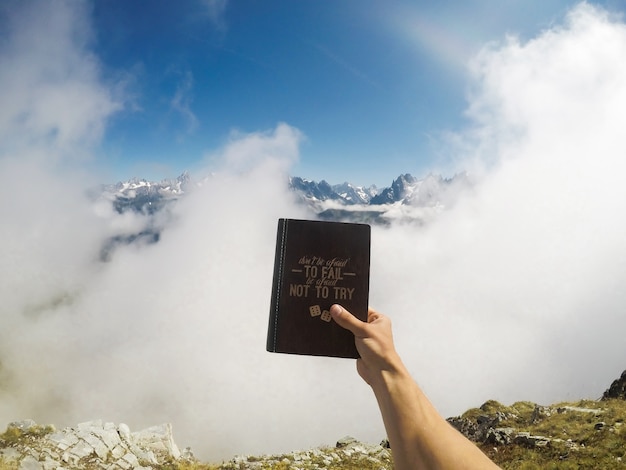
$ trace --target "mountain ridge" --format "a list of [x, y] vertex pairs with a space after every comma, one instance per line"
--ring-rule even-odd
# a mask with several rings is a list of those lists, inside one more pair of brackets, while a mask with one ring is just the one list
[[[67, 468], [111, 470], [115, 469], [142, 470], [146, 468], [192, 470], [281, 469], [297, 468], [303, 470], [325, 469], [348, 470], [358, 468], [364, 470], [393, 470], [393, 462], [388, 440], [384, 439], [378, 444], [364, 443], [348, 436], [338, 440], [335, 445], [276, 454], [256, 455], [235, 455], [228, 461], [208, 463], [197, 460], [188, 446], [181, 452], [174, 441], [171, 424], [166, 423], [131, 433], [126, 423], [117, 425], [97, 420], [58, 430], [52, 425], [41, 426], [31, 420], [9, 423], [6, 431], [0, 434], [0, 470]], [[507, 406], [491, 399], [479, 407], [470, 409], [461, 415], [448, 418], [449, 423], [476, 445], [503, 469], [580, 468], [621, 469], [626, 458], [626, 370], [605, 392], [601, 399], [562, 403], [545, 406], [524, 400]]]
[[[388, 187], [379, 189], [375, 185], [357, 186], [348, 182], [332, 185], [325, 180], [315, 181], [291, 175], [285, 182], [286, 186], [295, 196], [295, 200], [306, 208], [311, 219], [345, 222], [367, 223], [372, 225], [389, 226], [393, 224], [413, 224], [421, 226], [428, 224], [444, 211], [454, 205], [474, 184], [466, 173], [460, 173], [448, 178], [431, 173], [420, 179], [408, 173], [399, 175]], [[212, 183], [214, 175], [210, 175], [200, 180], [194, 180], [189, 172], [183, 172], [179, 177], [164, 179], [158, 182], [135, 178], [111, 184], [103, 184], [88, 193], [92, 201], [110, 205], [119, 215], [129, 211], [140, 214], [144, 217], [144, 226], [131, 232], [114, 233], [103, 244], [100, 254], [101, 261], [108, 261], [118, 245], [137, 243], [151, 244], [159, 242], [161, 233], [168, 219], [166, 212], [169, 206], [197, 189]], [[155, 217], [165, 212], [166, 217]]]
[[[288, 176], [287, 188], [296, 195], [296, 199], [312, 211], [314, 215], [326, 220], [361, 221], [365, 218], [369, 222], [377, 224], [388, 224], [394, 219], [413, 220], [421, 223], [454, 204], [465, 190], [474, 186], [466, 173], [459, 173], [449, 178], [430, 173], [425, 178], [418, 178], [408, 173], [399, 175], [388, 187], [380, 189], [375, 185], [365, 186], [357, 186], [347, 182], [332, 185], [323, 179], [319, 182], [296, 176]], [[104, 184], [92, 193], [92, 197], [109, 201], [117, 212], [122, 213], [129, 210], [151, 214], [157, 212], [196, 188], [211, 183], [211, 176], [195, 182], [187, 171], [176, 178], [155, 182], [137, 178], [113, 184]], [[391, 210], [403, 206], [403, 210]]]

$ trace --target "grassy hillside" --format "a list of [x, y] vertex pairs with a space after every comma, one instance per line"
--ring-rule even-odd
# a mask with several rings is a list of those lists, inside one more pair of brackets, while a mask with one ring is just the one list
[[[479, 447], [504, 469], [626, 469], [626, 399], [610, 399], [599, 401], [584, 400], [577, 402], [542, 406], [529, 402], [519, 402], [507, 407], [495, 401], [488, 401], [479, 408], [471, 409], [461, 416], [448, 420], [476, 443]], [[194, 462], [184, 461], [170, 462], [160, 468], [171, 470], [233, 470], [248, 469], [271, 470], [304, 469], [351, 470], [384, 470], [393, 468], [389, 452], [384, 446], [363, 444], [355, 441], [345, 440], [337, 445], [279, 455], [236, 457], [227, 462]], [[0, 435], [0, 450], [15, 447], [18, 443], [34, 439], [48, 430], [44, 426], [31, 433], [17, 433], [13, 430]], [[0, 459], [0, 470], [18, 470], [18, 464]]]
[[503, 468], [524, 470], [541, 469], [626, 469], [626, 400], [612, 399], [604, 401], [593, 401], [585, 400], [575, 403], [563, 403], [547, 407], [541, 406], [526, 402], [516, 403], [508, 407], [495, 402], [488, 402], [480, 408], [468, 411], [462, 416], [476, 421], [491, 417], [498, 417], [497, 429], [502, 431], [490, 433], [484, 441], [478, 443], [479, 447]]
[[[449, 421], [463, 422], [477, 432], [482, 423], [482, 434], [467, 437], [482, 439], [476, 444], [499, 465], [504, 469], [532, 470], [537, 469], [626, 469], [626, 400], [612, 399], [604, 401], [585, 400], [577, 402], [561, 403], [550, 406], [542, 406], [529, 402], [519, 402], [507, 407], [492, 400], [478, 408], [469, 410], [460, 417]], [[253, 458], [261, 466], [255, 467], [244, 460], [229, 462], [212, 466], [200, 466], [200, 468], [215, 470], [230, 470], [243, 468], [284, 469], [298, 468], [303, 469], [393, 469], [391, 461], [366, 462], [347, 459], [337, 460], [326, 466], [320, 460], [307, 462], [293, 461], [293, 455]], [[324, 452], [337, 452], [332, 447]]]

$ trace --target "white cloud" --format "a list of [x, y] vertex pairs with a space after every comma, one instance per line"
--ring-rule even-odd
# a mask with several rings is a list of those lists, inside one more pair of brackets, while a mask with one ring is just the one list
[[228, 4], [228, 0], [201, 0], [201, 3], [205, 10], [205, 12], [212, 24], [216, 27], [218, 31], [224, 30], [226, 27], [224, 16], [225, 11]]
[[88, 49], [91, 38], [90, 26], [85, 14], [86, 6], [72, 2], [41, 3], [28, 1], [17, 3], [7, 9], [9, 13], [4, 20], [8, 39], [0, 47], [0, 61], [4, 64], [0, 71], [0, 100], [3, 104], [0, 110], [0, 153], [38, 152], [49, 158], [68, 157], [67, 153], [82, 154], [101, 138], [106, 120], [110, 115], [121, 108], [121, 103], [116, 101], [109, 89], [100, 82], [100, 69], [98, 61]]
[[285, 174], [291, 166], [297, 162], [298, 157], [299, 145], [305, 137], [299, 130], [284, 123], [279, 123], [275, 129], [250, 133], [246, 134], [236, 130], [232, 131], [228, 141], [228, 145], [216, 155], [208, 155], [207, 157], [218, 169], [222, 168], [236, 172], [247, 172], [262, 164], [272, 164], [276, 166], [277, 170]]
[[[391, 245], [403, 255], [396, 254], [400, 267], [393, 261], [374, 270], [375, 279], [414, 270], [407, 278], [397, 275], [393, 284], [379, 281], [385, 289], [376, 295], [384, 300], [390, 312], [412, 309], [401, 316], [401, 341], [410, 352], [412, 341], [424, 343], [415, 347], [422, 353], [438, 351], [426, 361], [416, 356], [414, 370], [425, 379], [441, 407], [449, 412], [491, 397], [507, 402], [523, 399], [545, 402], [586, 397], [596, 399], [625, 366], [623, 344], [617, 332], [626, 326], [622, 311], [625, 299], [620, 287], [625, 281], [626, 252], [622, 242], [626, 231], [624, 175], [626, 143], [620, 128], [626, 103], [626, 68], [622, 60], [626, 43], [626, 27], [603, 11], [582, 3], [570, 12], [563, 25], [557, 26], [525, 44], [513, 39], [487, 49], [476, 59], [474, 88], [469, 111], [476, 124], [464, 137], [473, 151], [462, 163], [474, 168], [473, 159], [480, 159], [486, 171], [474, 197], [464, 201], [423, 234], [382, 234], [379, 260]], [[458, 383], [463, 383], [463, 398], [458, 397]]]
[[180, 114], [186, 123], [186, 134], [192, 134], [198, 127], [198, 119], [192, 110], [191, 106], [192, 102], [193, 78], [193, 74], [188, 70], [183, 76], [181, 80], [178, 84], [174, 95], [170, 103], [171, 107]]

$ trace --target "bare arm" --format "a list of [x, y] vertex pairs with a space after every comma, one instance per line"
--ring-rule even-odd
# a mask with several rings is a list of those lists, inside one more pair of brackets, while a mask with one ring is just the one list
[[335, 304], [330, 311], [333, 318], [339, 325], [351, 331], [355, 336], [356, 345], [361, 357], [357, 362], [357, 369], [360, 375], [372, 388], [378, 402], [393, 454], [395, 469], [400, 470], [429, 469], [497, 469], [498, 467], [473, 444], [449, 424], [436, 410], [406, 369], [395, 349], [390, 320], [385, 316], [370, 309], [368, 315], [368, 322], [362, 322], [340, 306]]

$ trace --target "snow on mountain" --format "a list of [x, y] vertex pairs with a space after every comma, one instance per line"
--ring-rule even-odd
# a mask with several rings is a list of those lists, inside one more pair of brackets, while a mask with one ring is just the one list
[[466, 173], [456, 174], [453, 178], [445, 179], [439, 175], [434, 175], [430, 174], [422, 180], [416, 182], [413, 186], [409, 194], [404, 197], [404, 202], [410, 206], [427, 207], [435, 207], [440, 206], [443, 208], [452, 206], [461, 195], [461, 193], [471, 188], [472, 185]]
[[134, 178], [125, 182], [120, 182], [110, 185], [104, 185], [99, 196], [110, 201], [117, 212], [121, 213], [129, 209], [139, 212], [155, 213], [161, 209], [170, 202], [174, 201], [183, 195], [193, 187], [192, 179], [187, 171], [174, 179], [165, 179], [159, 182], [151, 182], [144, 179], [140, 179]]
[[401, 175], [395, 180], [392, 183], [391, 187], [385, 188], [371, 200], [371, 204], [375, 205], [380, 204], [388, 204], [404, 200], [406, 197], [411, 195], [415, 189], [421, 183], [418, 179], [407, 173], [408, 174]]
[[347, 205], [358, 204], [369, 204], [371, 200], [377, 193], [377, 189], [375, 185], [369, 187], [355, 186], [347, 182], [332, 186], [323, 179], [320, 183], [298, 177], [289, 177], [289, 187], [297, 193], [303, 200], [311, 202], [320, 201], [334, 200]]
[[447, 207], [453, 205], [463, 191], [471, 187], [470, 181], [465, 173], [458, 174], [451, 178], [430, 174], [422, 180], [407, 173], [396, 178], [389, 187], [378, 190], [377, 186], [365, 187], [356, 187], [347, 182], [339, 185], [330, 185], [325, 181], [317, 182], [292, 176], [289, 181], [290, 188], [297, 193], [301, 201], [307, 205], [319, 218], [326, 220], [352, 221], [385, 225], [396, 222], [403, 222], [425, 224]]
[[[427, 208], [443, 208], [452, 204], [459, 197], [459, 193], [471, 186], [468, 176], [463, 173], [447, 179], [439, 175], [430, 174], [423, 179], [419, 179], [407, 173], [396, 178], [390, 186], [380, 190], [374, 185], [367, 187], [353, 185], [347, 182], [333, 186], [324, 180], [318, 182], [298, 177], [290, 177], [288, 183], [290, 189], [297, 194], [301, 201], [318, 214], [329, 209], [342, 209], [346, 211], [361, 212], [365, 211], [386, 212], [393, 206], [402, 205]], [[186, 172], [174, 179], [166, 179], [159, 182], [153, 182], [135, 178], [128, 181], [102, 186], [99, 197], [111, 201], [115, 208], [120, 213], [130, 209], [140, 212], [154, 213], [169, 203], [176, 200], [195, 187], [205, 184], [211, 184], [211, 177], [195, 183], [187, 172]]]
[[[289, 177], [288, 186], [311, 212], [311, 218], [326, 220], [387, 225], [398, 223], [426, 224], [461, 197], [463, 192], [473, 186], [465, 173], [458, 174], [451, 178], [430, 174], [421, 180], [407, 173], [395, 179], [390, 186], [380, 190], [375, 186], [355, 186], [347, 182], [333, 186], [324, 180], [317, 182], [297, 177]], [[91, 194], [93, 199], [111, 207], [120, 214], [130, 211], [141, 216], [132, 228], [121, 229], [114, 233], [102, 250], [101, 259], [108, 259], [118, 244], [141, 243], [155, 243], [159, 241], [161, 231], [168, 222], [167, 207], [197, 187], [211, 183], [213, 177], [209, 176], [200, 181], [196, 181], [186, 172], [176, 178], [154, 182], [135, 178], [128, 181], [103, 186]], [[163, 217], [153, 217], [161, 213]]]

